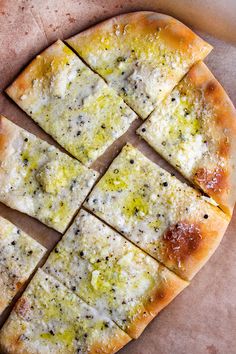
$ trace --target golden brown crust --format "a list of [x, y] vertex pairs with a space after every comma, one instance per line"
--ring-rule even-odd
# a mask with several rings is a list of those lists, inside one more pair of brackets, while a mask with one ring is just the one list
[[[18, 353], [31, 354], [22, 344], [22, 342], [20, 339], [22, 332], [20, 326], [14, 326], [14, 322], [18, 322], [18, 318], [16, 314], [15, 314], [13, 309], [13, 311], [1, 330], [0, 335], [0, 349], [1, 353], [8, 354], [14, 354]], [[14, 331], [9, 332], [8, 328], [12, 326], [13, 324]]]
[[201, 168], [195, 171], [194, 181], [208, 194], [219, 203], [220, 207], [231, 216], [236, 198], [236, 114], [236, 110], [226, 92], [204, 63], [200, 62], [193, 67], [192, 68], [187, 75], [187, 79], [192, 83], [194, 87], [203, 93], [205, 102], [210, 107], [212, 108], [214, 116], [212, 118], [211, 126], [209, 126], [214, 136], [214, 131], [217, 131], [218, 137], [218, 154], [228, 162], [228, 167], [221, 168], [216, 166], [214, 170], [201, 169]]
[[148, 299], [145, 304], [145, 307], [127, 328], [127, 332], [134, 338], [138, 338], [141, 334], [145, 328], [153, 318], [173, 300], [183, 289], [189, 285], [189, 283], [182, 279], [172, 272], [168, 270], [165, 266], [159, 265], [157, 270], [160, 272], [160, 276], [162, 280], [150, 295]]
[[32, 78], [36, 78], [47, 77], [47, 69], [53, 70], [53, 66], [49, 63], [54, 63], [55, 67], [57, 67], [58, 63], [66, 63], [67, 58], [75, 54], [68, 48], [59, 40], [49, 47], [44, 50], [31, 61], [27, 66], [19, 75], [15, 81], [5, 90], [8, 95], [21, 107], [22, 102], [20, 97], [26, 92], [33, 87], [34, 80]]
[[132, 340], [125, 332], [120, 331], [119, 334], [119, 336], [117, 335], [111, 338], [108, 339], [110, 340], [106, 343], [102, 343], [102, 346], [100, 341], [96, 343], [96, 342], [91, 346], [89, 351], [88, 354], [113, 354], [117, 352], [124, 346]]
[[158, 287], [153, 294], [153, 295], [149, 302], [146, 306], [147, 309], [154, 317], [175, 298], [180, 292], [186, 288], [189, 284], [188, 282], [182, 279], [174, 273], [170, 271], [165, 267], [164, 266], [160, 266], [160, 271], [163, 278], [162, 282], [161, 283]]
[[18, 133], [17, 132], [13, 125], [9, 124], [8, 119], [2, 115], [0, 115], [0, 161], [4, 161], [7, 158], [8, 154], [8, 150], [10, 147], [10, 143], [14, 140], [14, 136]]
[[185, 51], [191, 47], [191, 53], [198, 53], [199, 57], [198, 60], [203, 58], [212, 50], [212, 46], [201, 39], [191, 30], [181, 22], [170, 16], [164, 14], [148, 11], [141, 11], [139, 12], [135, 12], [119, 15], [98, 24], [86, 30], [79, 34], [79, 42], [77, 35], [66, 41], [70, 44], [77, 42], [80, 44], [87, 41], [89, 36], [97, 36], [100, 32], [104, 33], [109, 32], [114, 29], [114, 27], [118, 25], [123, 28], [128, 24], [135, 24], [135, 32], [139, 33], [155, 33], [159, 30], [161, 30], [161, 35], [166, 44], [169, 44], [172, 48]]

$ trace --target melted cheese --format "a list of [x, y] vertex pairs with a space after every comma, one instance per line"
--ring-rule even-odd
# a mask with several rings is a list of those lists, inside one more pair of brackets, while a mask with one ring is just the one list
[[193, 182], [195, 172], [198, 168], [205, 167], [210, 168], [218, 165], [224, 167], [224, 159], [217, 153], [220, 136], [217, 136], [217, 131], [215, 127], [214, 138], [213, 140], [211, 125], [214, 118], [214, 108], [207, 103], [202, 92], [196, 89], [187, 76], [179, 84], [173, 91], [153, 113], [147, 121], [138, 129], [138, 133], [159, 153], [181, 172], [185, 176]]
[[[191, 271], [187, 268], [188, 264], [166, 256], [163, 241], [163, 235], [170, 226], [182, 221], [202, 225], [206, 224], [211, 220], [211, 227], [215, 228], [214, 232], [217, 232], [217, 218], [224, 219], [223, 214], [216, 214], [214, 208], [203, 200], [198, 192], [184, 184], [149, 160], [136, 149], [129, 145], [127, 145], [113, 162], [108, 170], [95, 187], [84, 205], [101, 218], [114, 227], [141, 248], [151, 255], [182, 276], [185, 276], [185, 271]], [[212, 219], [216, 221], [215, 226], [212, 222]], [[207, 218], [203, 218], [206, 213]]]
[[49, 258], [44, 267], [44, 270], [58, 279], [82, 298], [91, 305], [96, 307], [100, 312], [104, 313], [108, 316], [130, 335], [129, 328], [140, 314], [145, 311], [145, 305], [150, 297], [157, 291], [158, 287], [162, 287], [163, 283], [167, 284], [167, 280], [170, 273], [157, 262], [126, 240], [95, 217], [83, 210], [78, 215], [72, 225]]
[[46, 250], [46, 249], [14, 225], [0, 216], [0, 300], [0, 313], [7, 306], [18, 291], [33, 271], [37, 264], [43, 256]]
[[[169, 27], [170, 18], [159, 14], [149, 13], [143, 14], [130, 14], [122, 16], [115, 21], [110, 19], [97, 28], [83, 32], [71, 38], [67, 41], [89, 65], [105, 79], [142, 118], [146, 118], [154, 108], [173, 88], [188, 70], [193, 63], [206, 55], [209, 48], [205, 47], [203, 42], [201, 43], [199, 38], [195, 37], [196, 41], [193, 40], [188, 46], [185, 42], [185, 32], [187, 29], [182, 28], [182, 33], [183, 37], [179, 38]], [[171, 36], [176, 37], [176, 43], [174, 44], [174, 39], [170, 40]], [[197, 45], [203, 49], [198, 51]], [[177, 28], [181, 24], [177, 23]]]
[[77, 161], [62, 153], [54, 147], [30, 134], [12, 123], [5, 118], [3, 123], [15, 132], [14, 138], [9, 142], [4, 159], [1, 163], [0, 179], [1, 183], [0, 200], [13, 208], [37, 218], [47, 225], [54, 228], [59, 231], [63, 232], [76, 211], [90, 190], [98, 174], [85, 167]]
[[[23, 295], [4, 326], [1, 333], [0, 342], [7, 352], [14, 342], [20, 345], [21, 350], [33, 353], [84, 353], [99, 352], [112, 353], [120, 348], [121, 345], [126, 343], [131, 339], [123, 332], [110, 320], [89, 306], [58, 282], [41, 270], [39, 270]], [[120, 346], [116, 347], [114, 339], [116, 337], [120, 338]]]
[[[94, 161], [118, 138], [126, 132], [132, 122], [136, 117], [134, 113], [112, 89], [97, 75], [91, 70], [69, 49], [62, 42], [58, 41], [37, 57], [21, 75], [7, 90], [12, 99], [16, 101], [38, 124], [69, 152], [83, 163], [89, 165]], [[21, 83], [23, 79], [25, 84], [23, 89]]]

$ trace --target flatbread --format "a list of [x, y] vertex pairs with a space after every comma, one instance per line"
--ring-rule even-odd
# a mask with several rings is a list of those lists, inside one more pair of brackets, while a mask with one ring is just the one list
[[59, 150], [17, 126], [4, 117], [0, 115], [0, 183], [1, 187], [0, 192], [0, 201], [13, 208], [34, 217], [38, 219], [47, 225], [61, 232], [65, 230], [74, 215], [89, 192], [97, 177], [97, 173], [84, 166], [76, 160], [61, 152]]
[[218, 208], [206, 202], [200, 193], [183, 183], [151, 161], [135, 148], [130, 145], [126, 145], [118, 156], [112, 163], [107, 171], [92, 191], [85, 204], [87, 208], [111, 225], [137, 245], [184, 279], [190, 280], [205, 263], [217, 247], [224, 233], [229, 222], [229, 218]]
[[135, 113], [131, 110], [115, 92], [96, 74], [90, 69], [61, 41], [57, 41], [34, 59], [26, 68], [6, 91], [11, 98], [49, 134], [63, 147], [84, 164], [89, 165], [94, 161], [118, 138], [127, 131], [130, 125], [136, 117]]
[[160, 310], [164, 307], [182, 290], [189, 284], [187, 283], [117, 233], [94, 216], [82, 209], [73, 223], [49, 257], [44, 267], [44, 271], [55, 277], [89, 304], [108, 316], [122, 329], [132, 337], [137, 338], [142, 332], [146, 326]]
[[236, 146], [236, 111], [232, 103], [224, 90], [203, 62], [198, 62], [189, 72], [166, 99], [157, 108], [151, 115], [149, 119], [138, 129], [138, 133], [159, 153], [176, 168], [187, 178], [201, 188], [206, 193], [216, 201], [225, 212], [232, 214], [236, 198], [236, 160], [235, 156]]
[[17, 303], [6, 323], [4, 325], [0, 334], [0, 345], [4, 353], [13, 354], [43, 354], [56, 353], [66, 354], [79, 353], [83, 354], [87, 353], [92, 354], [98, 353], [105, 354], [115, 353], [124, 345], [130, 341], [130, 337], [126, 334], [107, 318], [89, 306], [52, 277], [46, 274], [39, 269], [26, 291]]
[[0, 216], [0, 314], [10, 303], [19, 290], [29, 277], [34, 270], [36, 266], [46, 252], [45, 248], [9, 221]]
[[187, 27], [177, 20], [169, 16], [153, 12], [144, 11], [120, 15], [103, 22], [67, 40], [67, 43], [97, 72], [121, 95], [127, 104], [143, 118], [147, 117], [158, 103], [169, 93], [194, 63], [205, 58], [212, 48], [209, 44], [202, 40]]

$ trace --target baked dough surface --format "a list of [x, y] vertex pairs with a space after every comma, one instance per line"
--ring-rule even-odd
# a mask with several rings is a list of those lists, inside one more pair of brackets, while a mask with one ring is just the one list
[[158, 13], [145, 11], [130, 13], [114, 17], [82, 32], [67, 40], [67, 42], [88, 64], [93, 69], [101, 75], [121, 96], [125, 101], [140, 117], [145, 118], [149, 115], [154, 108], [174, 87], [187, 72], [194, 63], [205, 58], [212, 48], [211, 46], [200, 38], [187, 27], [177, 20], [169, 16]]
[[36, 218], [44, 223], [60, 232], [64, 232], [69, 223], [89, 192], [95, 181], [98, 175], [95, 171], [88, 169], [76, 160], [61, 152], [53, 146], [29, 133], [16, 125], [3, 116], [0, 116], [0, 201], [12, 208], [20, 211]]

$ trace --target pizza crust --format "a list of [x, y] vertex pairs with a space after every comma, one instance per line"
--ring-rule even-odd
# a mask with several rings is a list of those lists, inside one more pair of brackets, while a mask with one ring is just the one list
[[120, 94], [128, 105], [143, 118], [147, 117], [158, 103], [167, 95], [195, 62], [202, 59], [211, 51], [212, 47], [207, 43], [201, 39], [182, 23], [175, 19], [166, 15], [153, 12], [143, 11], [121, 15], [114, 17], [84, 31], [67, 40], [67, 43], [97, 72]]
[[0, 334], [0, 347], [4, 353], [15, 354], [24, 354], [22, 353], [39, 354], [60, 353], [62, 354], [77, 353], [79, 349], [83, 353], [93, 354], [98, 353], [113, 354], [132, 339], [121, 330], [110, 320], [90, 307], [56, 280], [39, 269], [25, 292], [18, 301], [6, 323], [4, 325]]
[[218, 203], [221, 208], [227, 213], [232, 215], [234, 205], [236, 198], [236, 159], [235, 155], [236, 147], [236, 111], [231, 101], [222, 87], [209, 70], [204, 63], [200, 62], [194, 66], [172, 92], [137, 131], [151, 146], [193, 183], [194, 183]]
[[206, 262], [219, 244], [228, 225], [229, 219], [221, 210], [207, 202], [199, 192], [179, 181], [173, 176], [148, 159], [136, 149], [130, 145], [126, 145], [118, 156], [112, 163], [107, 171], [97, 184], [85, 202], [85, 206], [99, 217], [115, 228], [139, 247], [161, 262], [167, 267], [184, 279], [190, 280]]
[[60, 232], [63, 232], [89, 192], [97, 177], [98, 173], [85, 167], [76, 160], [61, 152], [59, 150], [17, 126], [1, 115], [0, 120], [0, 181], [1, 185], [0, 198], [1, 202], [15, 209], [37, 218], [44, 223]]
[[58, 40], [39, 55], [31, 62], [11, 85], [6, 90], [7, 94], [37, 123], [62, 146], [82, 163], [86, 165], [90, 165], [117, 139], [126, 132], [132, 122], [137, 118], [135, 114], [111, 88], [96, 74], [89, 68], [62, 42]]

